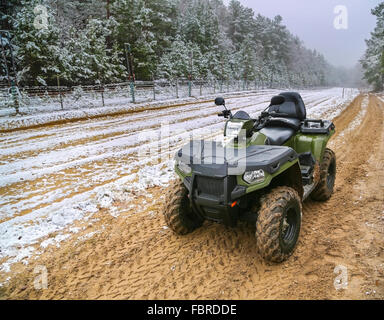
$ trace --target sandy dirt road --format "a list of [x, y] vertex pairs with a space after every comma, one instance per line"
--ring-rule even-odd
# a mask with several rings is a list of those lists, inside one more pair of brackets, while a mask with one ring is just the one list
[[[365, 96], [359, 95], [335, 120], [337, 133], [331, 140], [331, 147], [336, 153], [338, 166], [335, 193], [331, 199], [324, 203], [308, 201], [304, 203], [302, 230], [298, 246], [292, 257], [287, 261], [279, 265], [265, 263], [259, 256], [254, 245], [254, 226], [245, 223], [234, 229], [208, 222], [200, 229], [186, 236], [177, 236], [163, 226], [162, 208], [165, 190], [160, 187], [148, 188], [146, 197], [138, 193], [131, 202], [114, 203], [122, 210], [118, 218], [105, 213], [106, 209], [100, 209], [96, 216], [100, 219], [86, 230], [98, 230], [89, 240], [71, 240], [64, 243], [60, 248], [50, 247], [35, 261], [31, 260], [28, 266], [16, 265], [14, 271], [16, 275], [0, 291], [1, 298], [32, 299], [384, 299], [384, 141], [383, 118], [384, 104], [380, 98], [374, 95]], [[46, 267], [48, 272], [48, 288], [35, 290], [34, 285], [35, 276], [34, 268], [39, 265]], [[336, 290], [334, 284], [340, 274], [333, 272], [339, 270], [346, 270], [348, 283], [344, 289]]]

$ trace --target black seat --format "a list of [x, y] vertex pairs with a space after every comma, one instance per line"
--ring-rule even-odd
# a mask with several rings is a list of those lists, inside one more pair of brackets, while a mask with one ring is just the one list
[[[272, 98], [271, 103], [268, 109], [269, 113], [277, 112], [266, 124], [264, 128], [259, 131], [268, 137], [268, 138], [266, 143], [272, 145], [282, 145], [292, 137], [300, 128], [302, 121], [306, 119], [306, 109], [303, 101], [299, 93], [295, 92], [283, 92]], [[285, 115], [279, 115], [279, 113], [283, 114]]]
[[274, 127], [291, 128], [297, 131], [299, 130], [302, 122], [299, 119], [291, 118], [274, 117], [270, 119], [266, 125], [266, 127]]
[[280, 146], [284, 144], [287, 141], [294, 135], [296, 131], [295, 130], [291, 128], [277, 127], [267, 127], [262, 129], [259, 131], [267, 137], [267, 139], [265, 144], [270, 145]]

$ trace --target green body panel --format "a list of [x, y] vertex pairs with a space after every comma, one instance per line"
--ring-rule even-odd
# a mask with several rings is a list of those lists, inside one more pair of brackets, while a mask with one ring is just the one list
[[265, 145], [265, 143], [267, 139], [267, 137], [263, 134], [259, 132], [255, 132], [252, 136], [248, 141], [247, 146], [252, 145]]
[[321, 162], [323, 155], [325, 149], [328, 142], [331, 137], [335, 132], [335, 130], [331, 130], [330, 134], [308, 134], [298, 133], [286, 142], [284, 145], [290, 147], [295, 150], [298, 154], [310, 151], [315, 157], [316, 161]]

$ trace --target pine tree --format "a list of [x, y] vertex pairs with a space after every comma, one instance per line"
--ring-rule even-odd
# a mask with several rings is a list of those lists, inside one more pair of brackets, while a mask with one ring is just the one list
[[[22, 0], [20, 9], [12, 18], [13, 35], [14, 37], [13, 41], [18, 69], [18, 79], [21, 84], [25, 84], [44, 85], [56, 83], [56, 77], [64, 72], [65, 61], [67, 54], [65, 48], [60, 47], [59, 34], [59, 30], [57, 27], [53, 11], [46, 3], [36, 0], [30, 0], [28, 1]], [[47, 9], [47, 24], [41, 23], [34, 23], [38, 17], [38, 13], [34, 12], [35, 8], [43, 3]]]
[[182, 40], [181, 36], [177, 36], [175, 40], [172, 44], [170, 50], [162, 56], [157, 71], [158, 76], [171, 79], [182, 78], [188, 78], [190, 74], [194, 78], [200, 78], [204, 75], [207, 75], [206, 67], [207, 63], [201, 53], [199, 46], [191, 42], [186, 42]]
[[112, 16], [118, 21], [119, 25], [114, 37], [118, 44], [121, 52], [125, 52], [124, 43], [129, 43], [133, 52], [136, 77], [143, 80], [150, 79], [156, 68], [159, 58], [170, 43], [170, 39], [174, 34], [175, 27], [174, 23], [176, 12], [176, 3], [172, 0], [156, 0], [152, 1], [136, 0], [115, 0], [111, 7]]
[[123, 57], [119, 55], [119, 51], [115, 43], [112, 49], [108, 49], [106, 40], [108, 36], [112, 34], [117, 25], [114, 19], [105, 20], [91, 19], [83, 30], [79, 31], [73, 28], [71, 31], [71, 36], [68, 42], [69, 60], [69, 65], [67, 69], [66, 78], [71, 80], [74, 83], [91, 83], [100, 82], [105, 83], [118, 81], [127, 77], [126, 68], [123, 64]]
[[371, 38], [366, 41], [367, 48], [365, 53], [362, 59], [361, 58], [361, 63], [365, 71], [364, 77], [368, 82], [374, 86], [374, 89], [380, 91], [384, 89], [384, 3], [382, 2], [370, 12], [375, 15], [377, 20], [375, 29], [371, 34]]

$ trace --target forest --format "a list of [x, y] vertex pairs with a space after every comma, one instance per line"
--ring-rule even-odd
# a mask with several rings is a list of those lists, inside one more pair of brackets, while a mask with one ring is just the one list
[[378, 91], [382, 91], [384, 88], [384, 2], [382, 2], [377, 6], [371, 10], [372, 15], [376, 16], [376, 25], [369, 39], [366, 39], [366, 44], [367, 48], [364, 55], [361, 59], [360, 62], [364, 70], [364, 78], [373, 86], [374, 90]]
[[[55, 85], [58, 77], [64, 85], [111, 83], [128, 80], [129, 60], [136, 80], [188, 78], [226, 80], [230, 79], [256, 81], [267, 83], [283, 83], [288, 86], [359, 86], [359, 68], [351, 70], [332, 66], [319, 51], [306, 48], [302, 41], [287, 29], [281, 16], [267, 18], [242, 5], [238, 0], [231, 0], [227, 6], [221, 0], [11, 0], [1, 7], [2, 29], [10, 29], [18, 81], [19, 85]], [[3, 79], [5, 73], [2, 65]]]

